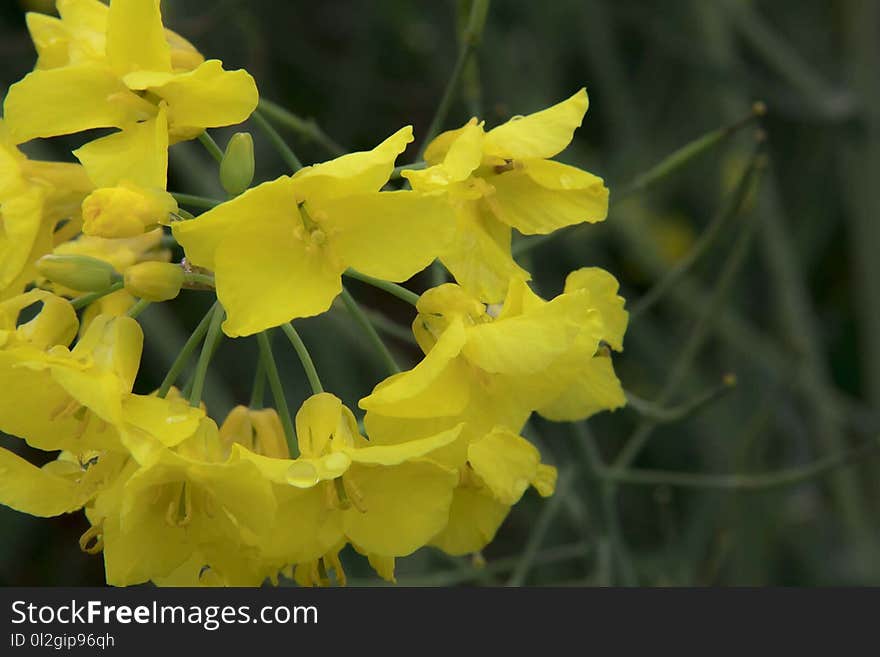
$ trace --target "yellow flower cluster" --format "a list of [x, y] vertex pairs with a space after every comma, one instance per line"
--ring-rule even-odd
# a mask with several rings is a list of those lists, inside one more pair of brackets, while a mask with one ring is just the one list
[[[403, 169], [404, 189], [388, 189], [397, 158], [413, 140], [412, 128], [402, 128], [369, 151], [351, 153], [250, 188], [192, 219], [166, 190], [169, 145], [247, 119], [258, 105], [257, 88], [249, 73], [225, 70], [163, 25], [158, 0], [57, 0], [58, 18], [31, 13], [27, 23], [39, 56], [35, 70], [8, 89], [0, 135], [0, 429], [52, 458], [42, 468], [0, 447], [0, 504], [43, 518], [83, 509], [90, 525], [80, 541], [84, 551], [103, 554], [108, 584], [256, 585], [284, 574], [311, 586], [346, 579], [338, 554], [349, 544], [385, 579], [394, 580], [394, 560], [429, 545], [456, 556], [481, 551], [529, 487], [544, 497], [553, 494], [557, 472], [521, 434], [532, 412], [554, 421], [577, 421], [625, 403], [609, 350], [621, 350], [628, 317], [614, 277], [599, 268], [583, 268], [569, 274], [563, 292], [548, 302], [531, 291], [529, 273], [511, 257], [512, 230], [534, 235], [606, 217], [609, 195], [600, 177], [550, 159], [568, 146], [588, 107], [585, 89], [547, 109], [488, 130], [476, 119], [431, 141], [422, 168]], [[170, 383], [152, 395], [133, 394], [144, 337], [133, 307], [175, 297], [183, 285], [216, 291], [220, 311], [212, 315], [229, 337], [251, 336], [330, 309], [346, 273], [388, 284], [405, 282], [438, 259], [455, 279], [420, 294], [411, 330], [425, 356], [411, 369], [390, 375], [359, 401], [364, 427], [339, 399], [317, 387], [290, 421], [285, 403], [276, 410], [236, 406], [219, 425], [206, 414], [197, 392], [185, 399]], [[81, 165], [30, 161], [16, 147], [28, 140], [83, 132], [96, 128], [115, 129], [73, 151]], [[250, 160], [223, 169], [233, 188], [254, 171], [249, 134], [226, 152], [244, 152]], [[162, 244], [172, 238], [184, 248], [188, 267], [173, 264]]]

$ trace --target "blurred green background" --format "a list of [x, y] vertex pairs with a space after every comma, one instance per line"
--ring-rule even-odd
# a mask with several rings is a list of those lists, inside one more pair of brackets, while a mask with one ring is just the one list
[[[549, 502], [527, 493], [484, 554], [486, 569], [425, 549], [397, 565], [401, 584], [678, 585], [827, 585], [880, 583], [880, 494], [876, 445], [880, 422], [880, 205], [876, 180], [880, 170], [880, 4], [861, 0], [819, 1], [678, 0], [664, 3], [633, 0], [495, 1], [477, 57], [444, 127], [457, 127], [478, 107], [489, 125], [551, 105], [586, 85], [592, 105], [564, 159], [606, 178], [613, 200], [633, 180], [686, 142], [749, 115], [753, 100], [767, 103], [763, 167], [757, 187], [723, 225], [710, 221], [730, 200], [755, 148], [756, 121], [641, 191], [615, 203], [605, 224], [567, 231], [522, 255], [544, 297], [558, 294], [568, 271], [590, 264], [616, 274], [631, 305], [703, 242], [699, 238], [710, 225], [721, 227], [693, 268], [632, 322], [616, 369], [627, 390], [644, 401], [576, 427], [533, 420], [526, 431], [567, 482]], [[264, 96], [319, 124], [346, 149], [370, 148], [404, 124], [413, 124], [418, 140], [399, 161], [411, 162], [455, 63], [463, 2], [206, 0], [162, 0], [167, 25], [193, 41], [204, 54], [253, 73]], [[88, 526], [81, 514], [41, 521], [0, 507], [0, 585], [103, 584], [102, 558], [80, 554], [76, 539]], [[382, 367], [340, 307], [325, 316], [298, 322], [327, 388], [353, 405], [383, 376]], [[138, 392], [153, 390], [210, 301], [204, 293], [186, 292], [175, 302], [150, 307], [142, 316], [147, 342]], [[255, 340], [225, 340], [212, 367], [206, 398], [214, 418], [249, 398], [256, 353]], [[24, 9], [53, 3], [10, 1], [0, 7], [0, 82], [9, 85], [30, 70], [36, 58], [24, 27]], [[213, 196], [221, 194], [214, 165], [195, 142], [172, 148], [170, 190]], [[353, 295], [400, 326], [411, 322], [411, 309], [382, 293], [353, 283]], [[290, 402], [295, 408], [307, 395], [306, 381], [288, 343], [276, 343]], [[602, 464], [616, 460], [634, 433], [645, 444], [622, 481], [613, 482]], [[253, 126], [257, 140], [258, 182], [282, 173], [282, 163]], [[280, 128], [306, 163], [327, 158], [320, 145]], [[363, 559], [346, 551], [343, 561], [355, 583], [374, 583]], [[31, 153], [63, 159], [75, 140], [29, 146]], [[686, 408], [732, 373], [739, 383], [696, 408]], [[414, 363], [419, 353], [406, 340], [391, 339], [401, 363]], [[430, 283], [425, 273], [410, 284], [418, 292]], [[222, 145], [233, 130], [213, 132]]]

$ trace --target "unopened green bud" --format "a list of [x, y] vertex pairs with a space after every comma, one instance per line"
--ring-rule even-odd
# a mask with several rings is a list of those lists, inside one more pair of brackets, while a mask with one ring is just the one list
[[173, 299], [178, 295], [184, 280], [184, 271], [179, 265], [165, 262], [153, 261], [145, 261], [131, 266], [126, 269], [124, 275], [124, 285], [126, 290], [134, 296], [154, 302], [159, 302]]
[[236, 196], [245, 191], [250, 185], [254, 176], [255, 165], [253, 140], [250, 133], [242, 132], [233, 135], [228, 144], [220, 166], [220, 178], [222, 186], [229, 195]]
[[110, 263], [89, 256], [68, 254], [50, 254], [42, 257], [36, 263], [36, 268], [41, 275], [50, 281], [76, 291], [87, 292], [95, 292], [104, 290], [121, 278]]

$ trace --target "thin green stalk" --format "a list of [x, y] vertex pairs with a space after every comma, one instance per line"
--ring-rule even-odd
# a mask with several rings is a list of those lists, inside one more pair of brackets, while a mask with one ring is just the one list
[[401, 179], [403, 170], [420, 170], [426, 168], [427, 162], [422, 161], [396, 166], [393, 170], [390, 179], [391, 180]]
[[365, 313], [375, 327], [380, 331], [396, 339], [412, 344], [416, 344], [415, 339], [409, 327], [400, 325], [384, 316], [383, 314], [377, 311], [369, 309], [363, 309]]
[[218, 164], [222, 161], [224, 154], [222, 150], [216, 142], [205, 129], [198, 137], [199, 141]]
[[258, 107], [267, 117], [292, 130], [305, 140], [315, 142], [324, 148], [330, 155], [337, 157], [344, 154], [348, 151], [341, 146], [324, 132], [314, 120], [301, 118], [292, 112], [274, 102], [261, 98]]
[[179, 203], [192, 207], [209, 209], [221, 204], [224, 201], [216, 199], [200, 196], [176, 192], [170, 192], [171, 196]]
[[416, 159], [423, 160], [425, 151], [429, 143], [438, 135], [447, 116], [469, 59], [476, 50], [479, 44], [489, 7], [489, 0], [473, 0], [467, 26], [462, 36], [459, 50], [453, 70], [435, 114], [425, 134]]
[[658, 423], [672, 423], [688, 418], [709, 404], [731, 391], [736, 384], [736, 376], [728, 375], [724, 379], [722, 383], [702, 393], [693, 399], [677, 406], [665, 407], [639, 397], [630, 392], [626, 391], [627, 406], [645, 418]]
[[410, 304], [416, 306], [419, 299], [419, 295], [407, 289], [400, 285], [373, 277], [356, 271], [352, 269], [348, 269], [344, 273], [345, 276], [361, 281], [379, 289], [381, 289]]
[[196, 407], [200, 406], [208, 369], [214, 350], [222, 336], [221, 325], [226, 313], [218, 302], [211, 313], [211, 318], [192, 381], [192, 386], [189, 398], [190, 405]]
[[264, 331], [256, 335], [261, 358], [265, 372], [285, 434], [286, 439], [291, 457], [295, 458], [299, 453], [294, 426], [278, 371], [277, 364], [273, 355], [268, 332]]
[[87, 306], [97, 300], [121, 289], [124, 287], [124, 282], [119, 280], [103, 290], [86, 294], [71, 300], [71, 304], [74, 309], [78, 310]]
[[876, 451], [880, 446], [880, 440], [875, 439], [851, 449], [830, 455], [805, 465], [778, 470], [773, 472], [750, 474], [718, 474], [694, 473], [660, 470], [608, 468], [600, 475], [611, 481], [624, 484], [653, 485], [665, 485], [681, 487], [729, 490], [763, 490], [800, 484], [830, 473], [838, 468], [855, 463], [860, 456]]
[[341, 294], [342, 299], [348, 311], [361, 328], [366, 336], [378, 353], [385, 364], [389, 374], [395, 374], [401, 371], [393, 356], [387, 346], [381, 338], [373, 324], [356, 301], [351, 295], [346, 288], [343, 287]]
[[259, 109], [252, 114], [251, 118], [258, 127], [269, 140], [271, 144], [293, 173], [299, 170], [304, 166], [292, 149], [283, 138], [263, 115]]
[[306, 346], [293, 326], [290, 322], [281, 326], [283, 331], [293, 346], [302, 364], [311, 388], [314, 394], [318, 394], [324, 392], [323, 388], [313, 361]]
[[249, 407], [255, 409], [259, 409], [263, 407], [266, 378], [265, 363], [261, 357], [257, 362], [256, 372], [255, 373]]
[[209, 274], [204, 274], [193, 272], [185, 272], [183, 286], [189, 289], [215, 289], [215, 280], [213, 275]]
[[569, 493], [574, 480], [574, 469], [570, 468], [563, 471], [559, 476], [555, 493], [546, 504], [538, 517], [519, 562], [507, 582], [508, 587], [518, 587], [524, 585], [542, 544], [555, 518], [561, 509], [564, 497]]
[[759, 165], [760, 145], [755, 150], [749, 162], [729, 200], [721, 207], [688, 254], [680, 260], [642, 297], [630, 307], [630, 322], [634, 321], [662, 298], [666, 292], [674, 286], [712, 246], [725, 228], [736, 215], [741, 207], [748, 193], [752, 188], [751, 184]]
[[129, 317], [136, 318], [153, 302], [145, 299], [139, 299], [126, 313]]
[[219, 302], [215, 302], [199, 323], [192, 333], [186, 341], [169, 369], [158, 391], [157, 396], [162, 398], [166, 397], [168, 393], [182, 372], [196, 348], [206, 334], [213, 315], [219, 306]]
[[[755, 213], [751, 213], [726, 259], [709, 302], [704, 307], [686, 343], [676, 358], [661, 392], [654, 403], [664, 405], [680, 386], [696, 356], [708, 337], [724, 300], [744, 261], [752, 240], [757, 224]], [[656, 421], [644, 420], [636, 429], [627, 441], [614, 463], [616, 467], [627, 467], [636, 457], [657, 425]]]

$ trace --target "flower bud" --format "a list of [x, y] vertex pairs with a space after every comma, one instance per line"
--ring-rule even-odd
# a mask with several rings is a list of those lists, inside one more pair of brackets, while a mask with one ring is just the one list
[[124, 185], [97, 189], [84, 200], [82, 205], [83, 229], [84, 234], [108, 238], [122, 238], [133, 237], [143, 234], [147, 228], [162, 223], [166, 223], [170, 212], [177, 212], [177, 204], [171, 196], [164, 191], [140, 189], [134, 185]]
[[222, 186], [229, 195], [236, 196], [245, 191], [250, 185], [253, 179], [255, 166], [253, 138], [249, 133], [241, 132], [233, 135], [228, 144], [220, 166], [220, 178]]
[[125, 290], [134, 296], [154, 302], [166, 301], [174, 298], [178, 295], [184, 280], [184, 272], [179, 265], [165, 262], [153, 261], [145, 261], [131, 266], [126, 269], [124, 275]]
[[114, 281], [119, 279], [119, 275], [111, 264], [105, 261], [85, 255], [60, 255], [51, 254], [41, 257], [36, 264], [36, 268], [41, 275], [50, 281], [76, 291], [87, 292], [101, 291], [111, 286]]

